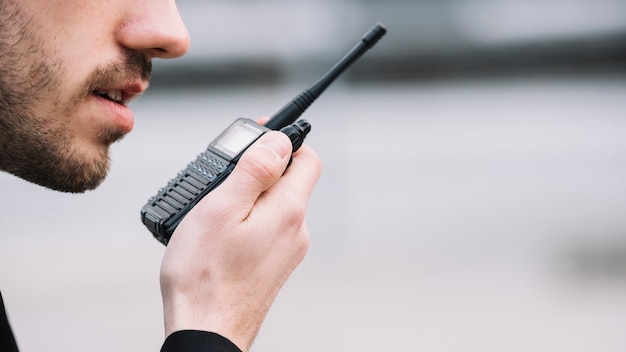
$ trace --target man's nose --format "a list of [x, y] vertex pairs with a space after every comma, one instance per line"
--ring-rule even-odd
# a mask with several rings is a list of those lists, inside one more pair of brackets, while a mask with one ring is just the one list
[[174, 58], [184, 55], [188, 50], [190, 41], [188, 32], [181, 18], [174, 0], [154, 0], [150, 1], [131, 1], [127, 3], [129, 8], [128, 13], [116, 31], [116, 39], [120, 45], [130, 50], [141, 52], [149, 58]]

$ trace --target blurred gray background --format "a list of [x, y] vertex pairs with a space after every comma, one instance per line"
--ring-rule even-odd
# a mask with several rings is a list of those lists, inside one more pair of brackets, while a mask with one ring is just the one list
[[158, 351], [163, 339], [158, 273], [163, 248], [139, 222], [139, 209], [149, 197], [189, 161], [235, 118], [269, 116], [323, 73], [378, 20], [389, 28], [388, 36], [327, 91], [305, 114], [314, 127], [307, 140], [324, 161], [324, 171], [309, 206], [308, 221], [312, 241], [308, 256], [287, 283], [275, 303], [252, 350], [257, 351], [588, 351], [625, 351], [626, 345], [626, 146], [626, 0], [561, 0], [265, 1], [178, 1], [193, 40], [189, 55], [181, 60], [156, 63], [152, 89], [135, 104], [136, 130], [113, 150], [113, 170], [101, 189], [82, 195], [67, 195], [43, 189], [1, 173], [0, 287], [20, 346], [25, 351], [95, 351]]

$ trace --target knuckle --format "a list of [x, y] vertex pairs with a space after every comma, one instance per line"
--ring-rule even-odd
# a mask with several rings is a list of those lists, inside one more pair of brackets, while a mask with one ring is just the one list
[[290, 217], [291, 221], [294, 225], [298, 225], [300, 226], [304, 223], [306, 212], [306, 207], [304, 206], [297, 206], [292, 208]]
[[294, 195], [287, 195], [285, 200], [286, 208], [287, 208], [284, 214], [286, 223], [290, 226], [295, 227], [300, 227], [304, 223], [306, 212], [306, 205], [302, 201]]
[[318, 178], [321, 173], [323, 166], [322, 162], [318, 154], [312, 149], [306, 145], [303, 145], [293, 156], [295, 161], [296, 159], [301, 160], [306, 163], [308, 168], [310, 177]]
[[304, 257], [308, 251], [310, 244], [310, 237], [307, 231], [301, 231], [303, 232], [299, 237], [297, 245], [297, 249], [302, 258], [303, 257]]

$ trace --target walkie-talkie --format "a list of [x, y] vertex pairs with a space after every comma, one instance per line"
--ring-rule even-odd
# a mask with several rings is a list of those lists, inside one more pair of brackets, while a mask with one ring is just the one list
[[281, 109], [264, 126], [246, 118], [239, 118], [209, 144], [206, 150], [198, 155], [185, 169], [181, 171], [151, 198], [141, 209], [141, 221], [153, 234], [156, 239], [166, 246], [174, 231], [187, 213], [206, 195], [222, 183], [228, 176], [245, 150], [262, 135], [271, 130], [280, 130], [290, 138], [294, 153], [301, 145], [312, 127], [305, 119], [297, 120], [302, 114], [346, 68], [347, 68], [378, 42], [387, 33], [382, 23], [378, 23], [364, 35], [359, 43], [310, 88], [305, 90]]

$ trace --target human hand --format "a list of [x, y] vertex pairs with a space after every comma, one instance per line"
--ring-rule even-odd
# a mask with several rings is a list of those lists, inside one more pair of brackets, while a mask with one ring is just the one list
[[308, 233], [304, 219], [306, 205], [321, 171], [321, 165], [317, 155], [305, 144], [294, 154], [291, 166], [284, 172], [291, 154], [291, 144], [286, 136], [279, 132], [268, 132], [248, 148], [229, 177], [189, 212], [174, 233], [167, 247], [161, 268], [161, 287], [163, 299], [166, 336], [178, 330], [202, 330], [216, 332], [228, 338], [245, 352], [249, 349], [273, 301], [286, 280], [303, 258], [308, 248]]

